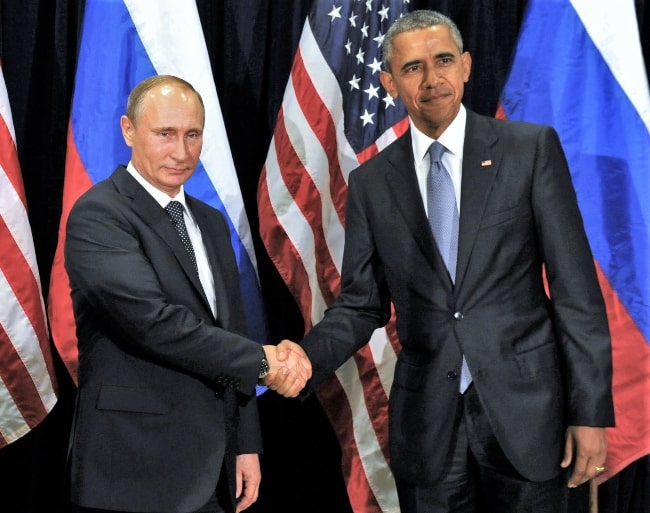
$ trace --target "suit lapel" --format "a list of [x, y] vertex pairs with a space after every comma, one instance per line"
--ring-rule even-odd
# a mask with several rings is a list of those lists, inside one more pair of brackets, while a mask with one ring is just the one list
[[204, 209], [199, 206], [194, 198], [186, 195], [186, 200], [195, 218], [201, 232], [203, 241], [212, 273], [215, 290], [215, 296], [217, 315], [220, 326], [225, 327], [229, 326], [230, 312], [230, 305], [224, 292], [228, 289], [223, 276], [224, 269], [221, 263], [219, 256], [223, 250], [218, 248], [230, 248], [229, 234], [217, 229], [217, 225], [214, 220], [208, 218]]
[[202, 297], [207, 308], [211, 311], [200, 280], [187, 251], [184, 246], [175, 228], [171, 222], [169, 216], [153, 198], [129, 173], [124, 167], [120, 166], [111, 177], [120, 193], [132, 199], [131, 208], [170, 248], [174, 254], [182, 270], [197, 291]]
[[476, 237], [487, 203], [493, 183], [500, 165], [502, 154], [496, 147], [497, 139], [488, 123], [480, 116], [468, 110], [462, 170], [461, 203], [459, 226], [459, 238], [456, 283], [456, 288], [460, 289], [469, 262]]
[[394, 196], [394, 202], [404, 220], [406, 226], [434, 271], [440, 274], [443, 280], [451, 289], [452, 283], [443, 260], [437, 248], [425, 210], [415, 172], [410, 130], [398, 140], [387, 155], [386, 178], [390, 194]]

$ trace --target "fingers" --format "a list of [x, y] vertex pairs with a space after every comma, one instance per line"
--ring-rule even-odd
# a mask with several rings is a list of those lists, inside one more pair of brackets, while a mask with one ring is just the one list
[[246, 509], [252, 505], [257, 500], [258, 494], [257, 490], [255, 490], [255, 493], [249, 492], [249, 488], [244, 488], [244, 492], [239, 496], [236, 509], [237, 513]]
[[237, 513], [246, 509], [252, 505], [257, 500], [259, 492], [259, 487], [261, 479], [261, 473], [259, 465], [259, 459], [257, 454], [245, 454], [237, 456], [237, 467], [236, 471], [237, 483], [237, 495], [238, 500], [236, 510]]
[[312, 372], [312, 367], [309, 359], [301, 346], [295, 343], [285, 339], [277, 346], [276, 355], [279, 361], [283, 361], [286, 365], [288, 367], [296, 371], [305, 383], [311, 378]]
[[[574, 488], [600, 475], [605, 469], [605, 463], [607, 447], [606, 437], [604, 428], [584, 426], [570, 426], [567, 430], [567, 442], [565, 448], [565, 457], [562, 463], [567, 460], [566, 451], [570, 444], [569, 440], [572, 440], [571, 444], [575, 460], [573, 472], [568, 482], [569, 488]], [[569, 457], [569, 465], [571, 460]]]
[[562, 468], [568, 468], [571, 464], [573, 460], [573, 437], [569, 436], [569, 432], [567, 431], [563, 458], [560, 464]]
[[263, 379], [263, 383], [272, 390], [285, 397], [290, 398], [297, 397], [300, 392], [304, 387], [306, 383], [296, 372], [286, 367], [282, 367], [279, 371], [270, 373]]
[[263, 346], [269, 363], [270, 371], [268, 375], [263, 379], [263, 383], [271, 389], [286, 397], [296, 397], [305, 386], [312, 374], [312, 368], [311, 363], [303, 349], [297, 344], [288, 340], [284, 340], [277, 346]]

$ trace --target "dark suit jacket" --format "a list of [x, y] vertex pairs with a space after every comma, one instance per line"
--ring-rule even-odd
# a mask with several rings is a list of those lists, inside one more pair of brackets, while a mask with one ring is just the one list
[[[611, 350], [605, 309], [564, 154], [552, 128], [485, 118], [468, 111], [463, 161], [457, 275], [453, 286], [430, 230], [414, 170], [410, 131], [351, 174], [349, 178], [341, 294], [323, 319], [302, 342], [314, 366], [313, 388], [369, 339], [371, 332], [388, 321], [390, 302], [394, 303], [402, 350], [397, 361], [389, 403], [390, 463], [396, 479], [419, 485], [437, 480], [449, 445], [458, 398], [461, 355], [465, 353], [480, 398], [501, 447], [516, 469], [529, 480], [546, 480], [558, 474], [566, 425], [612, 426]], [[542, 264], [549, 280], [551, 301], [544, 292]]]
[[186, 201], [201, 230], [215, 282], [217, 315], [215, 320], [188, 255], [165, 210], [120, 166], [108, 179], [95, 185], [77, 201], [68, 218], [65, 261], [71, 285], [79, 345], [79, 385], [70, 465], [71, 499], [80, 506], [107, 509], [165, 512], [192, 511], [201, 507], [215, 490], [224, 459], [226, 431], [223, 397], [227, 386], [236, 387], [240, 403], [236, 453], [261, 453], [261, 440], [254, 392], [262, 354], [261, 345], [245, 337], [245, 321], [236, 265], [227, 224], [220, 212], [189, 196]]

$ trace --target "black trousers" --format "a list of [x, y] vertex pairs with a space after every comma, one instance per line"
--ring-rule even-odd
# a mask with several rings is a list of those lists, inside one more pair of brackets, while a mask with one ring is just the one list
[[561, 472], [556, 478], [542, 482], [531, 482], [522, 477], [512, 466], [498, 445], [473, 384], [460, 398], [455, 420], [454, 436], [450, 445], [443, 480], [430, 486], [414, 486], [398, 482], [397, 487], [401, 513], [562, 513], [566, 511], [567, 491], [565, 474]]

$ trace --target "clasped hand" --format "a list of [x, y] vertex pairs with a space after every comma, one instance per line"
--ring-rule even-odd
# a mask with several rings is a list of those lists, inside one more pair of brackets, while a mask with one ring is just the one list
[[278, 346], [268, 345], [263, 346], [269, 364], [270, 370], [269, 374], [262, 380], [263, 384], [280, 394], [286, 397], [296, 397], [305, 386], [312, 374], [312, 364], [301, 346], [289, 340], [284, 339]]

